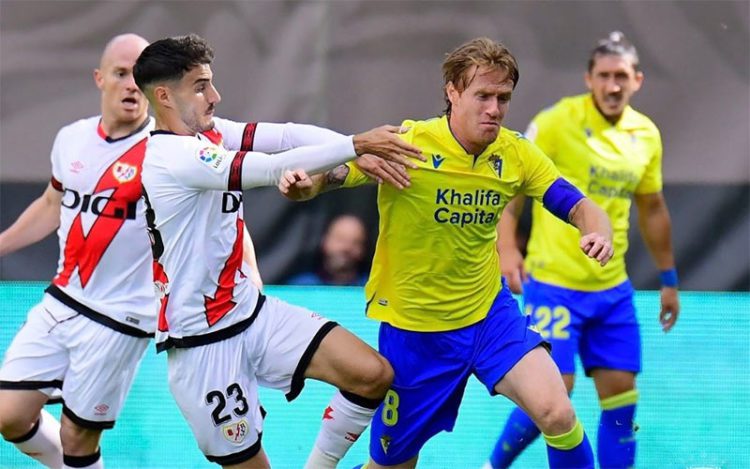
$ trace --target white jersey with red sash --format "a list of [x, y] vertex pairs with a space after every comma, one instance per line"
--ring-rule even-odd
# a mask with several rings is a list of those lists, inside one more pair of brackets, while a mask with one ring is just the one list
[[[158, 349], [165, 349], [172, 345], [191, 346], [215, 341], [252, 321], [260, 293], [247, 276], [248, 266], [243, 265], [243, 241], [244, 233], [243, 208], [239, 169], [244, 154], [253, 148], [256, 124], [243, 124], [217, 118], [213, 130], [192, 137], [160, 131], [154, 131], [148, 141], [143, 180], [149, 211], [147, 215], [155, 244], [154, 279], [162, 297], [156, 336]], [[203, 190], [185, 179], [225, 178], [225, 190]], [[193, 177], [182, 177], [187, 173]]]
[[[49, 295], [96, 321], [132, 335], [152, 334], [155, 328], [156, 304], [152, 273], [152, 258], [142, 198], [141, 171], [148, 133], [153, 129], [153, 120], [149, 118], [133, 133], [122, 138], [111, 139], [103, 132], [98, 116], [80, 120], [61, 129], [56, 137], [51, 154], [53, 187], [62, 192], [60, 225], [58, 231], [60, 254], [57, 273], [47, 291]], [[53, 301], [46, 295], [44, 301]]]

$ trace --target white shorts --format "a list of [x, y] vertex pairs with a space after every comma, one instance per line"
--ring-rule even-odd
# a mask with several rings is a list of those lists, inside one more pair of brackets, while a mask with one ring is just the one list
[[61, 397], [64, 402], [63, 413], [79, 426], [90, 429], [105, 429], [113, 427], [135, 376], [137, 368], [149, 342], [149, 338], [139, 338], [123, 334], [93, 321], [51, 298], [46, 298], [44, 302], [35, 306], [29, 311], [27, 319], [7, 349], [0, 373], [0, 389], [38, 390], [50, 396], [51, 400]]
[[241, 333], [227, 339], [206, 345], [188, 348], [173, 348], [168, 350], [169, 383], [171, 391], [183, 415], [188, 422], [201, 450], [209, 461], [224, 465], [237, 464], [255, 456], [259, 452], [264, 413], [258, 401], [258, 385], [284, 391], [288, 400], [294, 399], [301, 391], [304, 384], [304, 374], [311, 359], [324, 337], [336, 324], [307, 309], [291, 305], [273, 297], [267, 297], [253, 323]]

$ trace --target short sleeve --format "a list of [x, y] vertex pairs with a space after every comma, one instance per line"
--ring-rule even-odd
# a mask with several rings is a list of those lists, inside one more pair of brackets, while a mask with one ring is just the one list
[[347, 168], [348, 166], [349, 171], [345, 180], [342, 187], [346, 188], [350, 188], [360, 186], [366, 184], [370, 182], [370, 179], [352, 162], [346, 163]]
[[51, 163], [51, 183], [54, 189], [61, 191], [63, 190], [62, 176], [63, 172], [62, 157], [63, 157], [61, 148], [63, 135], [63, 128], [57, 134], [54, 141], [50, 155]]
[[[349, 171], [342, 187], [349, 188], [360, 186], [372, 182], [372, 180], [359, 169], [353, 161], [346, 164], [349, 170]], [[416, 121], [412, 120], [404, 120], [401, 125], [402, 133], [398, 136], [408, 143], [413, 143]]]
[[655, 139], [653, 143], [653, 147], [652, 157], [647, 165], [643, 175], [635, 191], [636, 194], [647, 194], [660, 192], [663, 186], [662, 175], [662, 144], [658, 129], [655, 134]]
[[532, 142], [541, 149], [543, 153], [547, 155], [553, 162], [556, 157], [556, 147], [554, 143], [557, 138], [556, 134], [559, 124], [555, 126], [555, 107], [543, 110], [534, 117], [528, 127], [525, 133], [526, 138]]
[[561, 175], [559, 171], [552, 162], [537, 146], [530, 142], [521, 140], [525, 143], [521, 146], [522, 155], [521, 153], [523, 172], [523, 194], [534, 198], [541, 202], [544, 195], [549, 188]]

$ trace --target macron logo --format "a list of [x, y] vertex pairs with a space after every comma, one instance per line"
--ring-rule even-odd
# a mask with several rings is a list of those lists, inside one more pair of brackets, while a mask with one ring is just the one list
[[440, 155], [434, 154], [432, 156], [432, 161], [434, 169], [438, 169], [445, 159], [445, 158]]

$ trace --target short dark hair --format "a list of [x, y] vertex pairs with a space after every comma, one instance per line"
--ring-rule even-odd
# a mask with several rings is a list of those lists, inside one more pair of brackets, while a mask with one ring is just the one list
[[205, 39], [195, 34], [165, 38], [152, 43], [144, 49], [136, 61], [133, 71], [135, 81], [138, 87], [143, 91], [150, 85], [157, 82], [166, 81], [176, 81], [181, 79], [186, 72], [201, 64], [210, 64], [214, 57], [214, 52]]
[[629, 56], [633, 67], [635, 71], [639, 71], [639, 60], [637, 51], [635, 47], [626, 37], [621, 31], [612, 31], [607, 38], [599, 40], [596, 47], [591, 51], [588, 66], [588, 71], [591, 72], [595, 64], [597, 58], [604, 55]]

